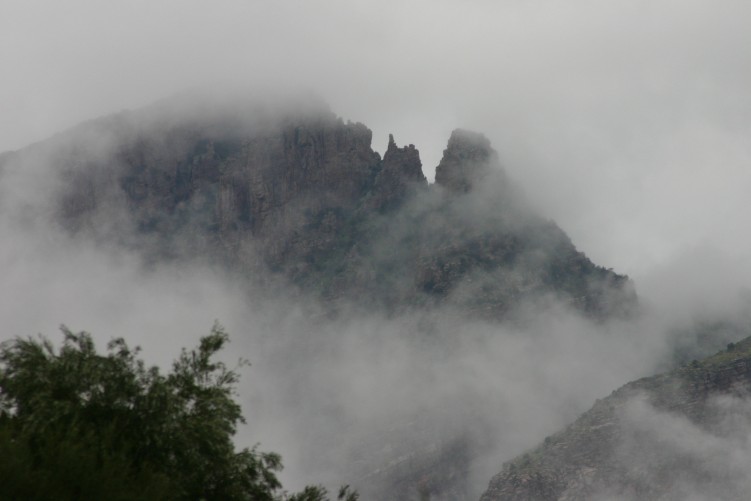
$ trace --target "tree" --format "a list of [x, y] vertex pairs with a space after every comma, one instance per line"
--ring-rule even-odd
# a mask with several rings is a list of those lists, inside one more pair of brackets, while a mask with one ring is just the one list
[[[236, 452], [232, 440], [237, 424], [245, 421], [233, 396], [239, 374], [213, 358], [229, 339], [222, 326], [216, 324], [209, 335], [201, 339], [197, 349], [182, 352], [167, 375], [162, 375], [157, 367], [147, 367], [138, 357], [140, 348], [130, 349], [122, 338], [109, 342], [106, 355], [98, 354], [90, 334], [82, 332], [76, 334], [62, 326], [64, 341], [58, 351], [46, 338], [18, 338], [0, 344], [0, 492], [2, 499], [32, 499], [190, 500], [325, 501], [327, 490], [316, 486], [290, 496], [284, 492], [276, 474], [282, 467], [280, 455], [251, 448]], [[355, 501], [358, 495], [344, 487], [337, 499]]]

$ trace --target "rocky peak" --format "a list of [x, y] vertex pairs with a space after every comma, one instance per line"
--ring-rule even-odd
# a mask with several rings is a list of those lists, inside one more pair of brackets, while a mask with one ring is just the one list
[[422, 171], [422, 164], [419, 157], [419, 152], [413, 144], [400, 148], [396, 145], [393, 135], [389, 133], [389, 143], [381, 165], [381, 169], [375, 181], [372, 197], [369, 202], [370, 207], [381, 210], [396, 206], [405, 198], [410, 189], [420, 186], [427, 186], [427, 181]]
[[491, 166], [499, 164], [497, 153], [491, 148], [489, 140], [482, 134], [457, 128], [452, 133], [447, 146], [443, 153], [443, 157], [436, 169], [436, 183], [451, 192], [460, 193], [469, 192], [485, 178], [491, 170]]
[[419, 152], [413, 144], [400, 148], [396, 146], [393, 135], [389, 133], [389, 142], [388, 147], [383, 159], [383, 168], [382, 172], [389, 176], [395, 176], [405, 181], [417, 182], [422, 184], [426, 184], [426, 179], [422, 171], [422, 165], [419, 156]]

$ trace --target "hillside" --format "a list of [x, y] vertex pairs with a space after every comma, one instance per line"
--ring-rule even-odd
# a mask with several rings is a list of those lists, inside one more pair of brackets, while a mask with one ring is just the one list
[[705, 499], [739, 500], [748, 498], [748, 393], [751, 388], [751, 336], [708, 358], [687, 364], [671, 372], [631, 382], [597, 403], [566, 429], [546, 438], [540, 446], [505, 464], [482, 497], [482, 501], [604, 499], [632, 500]]

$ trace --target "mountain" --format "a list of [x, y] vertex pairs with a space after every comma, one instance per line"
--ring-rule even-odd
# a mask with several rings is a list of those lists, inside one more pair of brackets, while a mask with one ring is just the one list
[[508, 178], [488, 140], [483, 135], [458, 129], [452, 133], [432, 185], [424, 177], [418, 150], [412, 145], [399, 147], [391, 136], [383, 158], [371, 148], [372, 133], [364, 124], [344, 122], [316, 99], [274, 101], [255, 99], [231, 102], [182, 96], [142, 109], [94, 120], [51, 139], [0, 157], [0, 172], [37, 168], [37, 164], [50, 163], [51, 191], [43, 197], [57, 222], [74, 235], [137, 249], [148, 262], [179, 259], [199, 259], [220, 265], [266, 287], [282, 284], [285, 292], [323, 299], [328, 305], [351, 304], [393, 312], [410, 308], [453, 307], [468, 315], [498, 319], [507, 318], [523, 303], [556, 299], [594, 318], [629, 314], [637, 300], [628, 278], [592, 263], [555, 224], [531, 211]]
[[540, 446], [504, 465], [502, 471], [492, 479], [481, 501], [602, 499], [635, 500], [709, 499], [739, 500], [748, 498], [749, 478], [749, 411], [748, 396], [751, 389], [751, 336], [738, 343], [730, 343], [725, 350], [699, 361], [695, 360], [670, 372], [638, 380], [625, 385], [597, 403], [566, 429], [546, 438]]
[[[416, 312], [441, 312], [415, 326], [426, 343], [442, 342], [431, 325], [449, 318], [467, 318], [473, 321], [512, 322], [547, 304], [562, 304], [595, 321], [631, 315], [637, 304], [630, 279], [591, 262], [557, 225], [532, 209], [501, 165], [498, 154], [482, 134], [459, 129], [451, 134], [431, 185], [424, 175], [418, 149], [413, 145], [399, 146], [392, 135], [383, 156], [372, 149], [372, 132], [363, 124], [343, 121], [318, 99], [258, 96], [239, 99], [220, 99], [187, 93], [140, 109], [92, 120], [25, 149], [0, 155], [0, 212], [48, 232], [47, 222], [78, 240], [106, 248], [134, 250], [147, 269], [168, 262], [190, 267], [193, 262], [220, 268], [258, 294], [321, 305], [326, 315], [376, 313], [385, 318]], [[355, 436], [355, 457], [346, 473], [368, 499], [414, 499], [429, 494], [434, 499], [464, 499], [477, 488], [467, 485], [470, 466], [487, 445], [464, 429], [480, 419], [468, 395], [466, 425], [444, 424], [458, 418], [445, 418], [434, 404], [398, 412], [401, 420], [367, 436]]]
[[[638, 302], [629, 278], [590, 261], [554, 222], [536, 213], [502, 167], [498, 154], [484, 135], [458, 128], [451, 134], [431, 185], [424, 175], [418, 149], [413, 145], [399, 146], [392, 135], [382, 156], [372, 148], [372, 132], [363, 124], [343, 121], [316, 98], [254, 98], [227, 100], [187, 94], [143, 108], [92, 120], [25, 149], [0, 155], [0, 212], [48, 232], [47, 222], [81, 242], [136, 252], [146, 269], [168, 262], [190, 267], [194, 263], [220, 268], [247, 285], [253, 294], [283, 299], [283, 309], [298, 300], [320, 306], [326, 314], [309, 320], [310, 332], [326, 331], [329, 325], [316, 325], [336, 316], [394, 318], [405, 313], [419, 318], [409, 330], [415, 344], [449, 358], [468, 337], [461, 319], [497, 326], [504, 322], [519, 326], [529, 314], [555, 304], [596, 322], [633, 315]], [[473, 461], [487, 456], [490, 442], [479, 436], [489, 420], [478, 393], [463, 390], [459, 407], [446, 412], [445, 404], [429, 401], [392, 413], [399, 418], [375, 430], [351, 432], [352, 449], [341, 449], [352, 458], [345, 472], [367, 499], [469, 499], [478, 488], [469, 484]], [[306, 383], [323, 340], [305, 338], [293, 357]], [[308, 409], [320, 408], [314, 397], [305, 396]]]

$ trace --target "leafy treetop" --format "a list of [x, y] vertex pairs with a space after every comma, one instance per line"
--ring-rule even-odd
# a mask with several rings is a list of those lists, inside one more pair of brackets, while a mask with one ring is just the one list
[[[65, 340], [59, 350], [46, 338], [17, 338], [0, 344], [0, 458], [0, 495], [3, 499], [116, 500], [181, 500], [326, 501], [328, 492], [321, 486], [310, 486], [295, 494], [287, 494], [275, 474], [283, 468], [279, 454], [258, 451], [256, 447], [236, 452], [232, 440], [238, 423], [244, 422], [240, 407], [233, 397], [239, 373], [214, 358], [228, 340], [228, 334], [216, 323], [208, 336], [202, 338], [197, 349], [182, 350], [170, 373], [163, 376], [157, 367], [147, 367], [139, 357], [140, 348], [130, 349], [122, 338], [109, 342], [106, 355], [98, 354], [90, 334], [61, 328]], [[337, 498], [344, 501], [355, 501], [359, 495], [343, 486]]]

